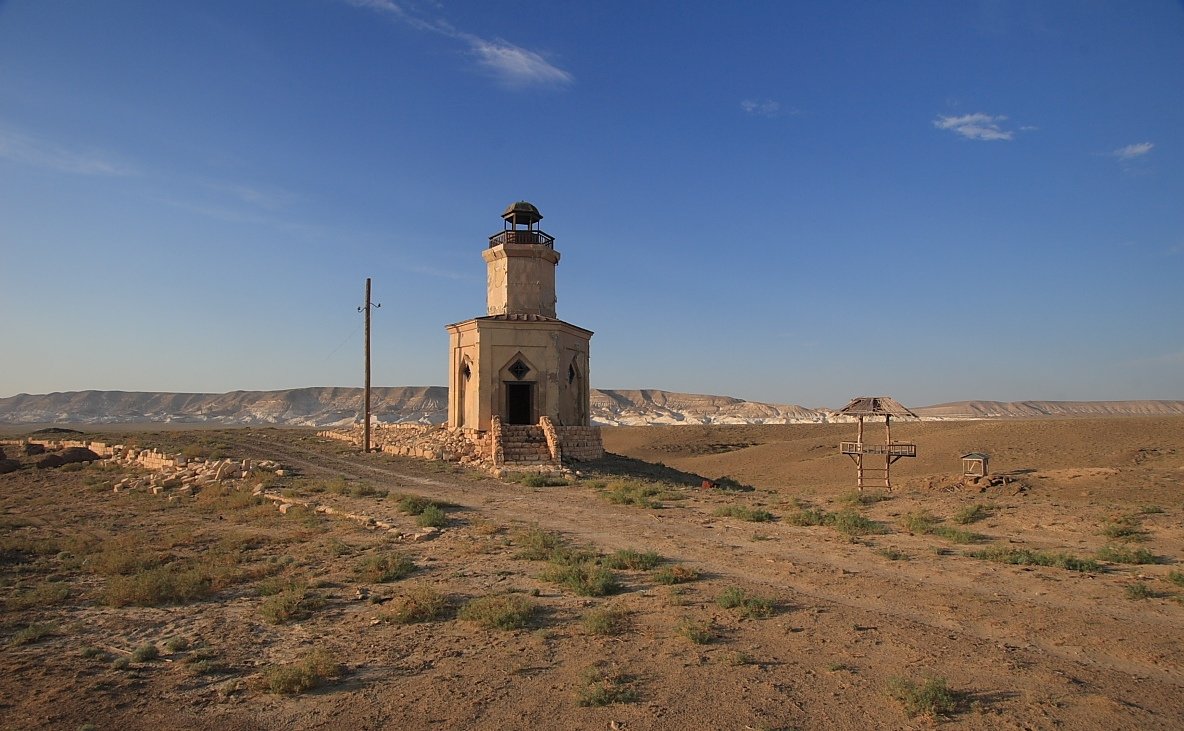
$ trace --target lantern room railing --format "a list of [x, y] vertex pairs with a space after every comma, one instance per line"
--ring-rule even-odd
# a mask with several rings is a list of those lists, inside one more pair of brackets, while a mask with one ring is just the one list
[[489, 237], [490, 248], [503, 244], [518, 245], [539, 245], [554, 248], [554, 237], [539, 230], [511, 230], [503, 231]]

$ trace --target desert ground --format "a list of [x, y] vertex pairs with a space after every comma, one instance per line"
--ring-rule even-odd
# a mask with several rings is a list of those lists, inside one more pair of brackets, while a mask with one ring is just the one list
[[[277, 460], [287, 474], [262, 473], [185, 498], [111, 487], [134, 470], [98, 463], [46, 470], [11, 444], [3, 449], [21, 468], [0, 476], [0, 727], [15, 729], [842, 729], [947, 727], [953, 729], [1184, 729], [1184, 569], [1184, 417], [918, 423], [894, 425], [893, 437], [917, 443], [919, 456], [894, 465], [894, 491], [854, 491], [854, 465], [837, 450], [854, 425], [606, 428], [607, 459], [582, 465], [570, 485], [498, 480], [448, 465], [358, 452], [300, 429], [214, 429], [91, 433], [99, 438], [207, 456]], [[984, 450], [1008, 484], [961, 484], [959, 455]], [[373, 518], [391, 529], [317, 512], [318, 505]], [[271, 498], [308, 505], [280, 512]]]

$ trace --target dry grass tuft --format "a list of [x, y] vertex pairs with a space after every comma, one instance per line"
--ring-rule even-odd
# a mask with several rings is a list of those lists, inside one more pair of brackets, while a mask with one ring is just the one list
[[527, 598], [518, 594], [500, 594], [472, 599], [461, 607], [458, 613], [460, 619], [474, 622], [487, 629], [513, 630], [527, 627], [537, 612], [537, 607]]

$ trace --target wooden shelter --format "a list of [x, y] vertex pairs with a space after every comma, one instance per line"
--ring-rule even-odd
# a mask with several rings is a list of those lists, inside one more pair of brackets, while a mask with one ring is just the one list
[[961, 456], [963, 471], [963, 475], [973, 477], [985, 477], [988, 473], [988, 467], [989, 455], [982, 452], [971, 452]]
[[[891, 491], [890, 466], [902, 457], [916, 457], [916, 444], [892, 441], [890, 421], [894, 416], [898, 418], [918, 418], [915, 414], [891, 397], [856, 397], [838, 413], [842, 415], [857, 417], [858, 423], [857, 440], [840, 442], [841, 453], [850, 456], [857, 466], [857, 485], [860, 492], [868, 482], [882, 480], [885, 488]], [[868, 444], [864, 442], [864, 419], [883, 417], [885, 426], [885, 444]], [[883, 458], [881, 467], [878, 457]], [[872, 457], [870, 466], [868, 457]]]

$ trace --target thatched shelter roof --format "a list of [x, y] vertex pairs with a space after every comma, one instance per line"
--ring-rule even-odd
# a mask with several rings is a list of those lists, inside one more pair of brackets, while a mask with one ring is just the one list
[[837, 413], [852, 416], [886, 416], [919, 418], [917, 415], [894, 399], [887, 396], [879, 396], [875, 397], [856, 397]]

